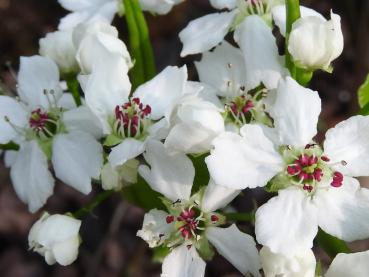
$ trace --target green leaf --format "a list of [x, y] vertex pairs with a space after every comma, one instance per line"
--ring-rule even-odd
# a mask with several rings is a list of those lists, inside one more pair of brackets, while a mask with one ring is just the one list
[[165, 210], [165, 206], [163, 204], [161, 200], [161, 194], [151, 189], [144, 179], [140, 176], [138, 176], [137, 183], [123, 188], [122, 190], [122, 194], [129, 202], [142, 208], [147, 211], [155, 208]]
[[319, 229], [318, 236], [317, 234], [316, 240], [322, 249], [332, 258], [334, 258], [337, 254], [342, 253], [351, 253], [351, 251], [348, 247], [345, 242], [339, 239], [324, 232], [323, 230]]
[[364, 83], [359, 87], [358, 92], [358, 98], [359, 106], [362, 108], [369, 104], [369, 74], [368, 74]]
[[164, 259], [170, 252], [170, 248], [169, 248], [166, 246], [162, 245], [153, 249], [153, 254], [152, 258], [153, 262], [162, 263]]
[[192, 194], [193, 194], [199, 191], [200, 189], [208, 184], [210, 177], [205, 160], [205, 159], [208, 155], [208, 153], [198, 156], [192, 156], [190, 157], [192, 161], [195, 168], [195, 174], [194, 183], [192, 189]]
[[0, 144], [0, 149], [3, 150], [13, 150], [18, 151], [20, 147], [19, 146], [19, 145], [11, 141], [12, 142], [10, 142], [6, 144]]
[[369, 115], [369, 103], [367, 104], [359, 111], [359, 115]]

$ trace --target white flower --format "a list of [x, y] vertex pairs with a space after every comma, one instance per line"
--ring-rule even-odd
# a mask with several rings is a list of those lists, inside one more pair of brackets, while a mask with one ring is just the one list
[[112, 167], [110, 163], [106, 163], [103, 167], [101, 171], [101, 178], [102, 188], [106, 190], [111, 190], [113, 189], [119, 191], [125, 186], [136, 183], [137, 181], [137, 170], [139, 165], [139, 161], [135, 159], [132, 159], [121, 165], [114, 167]]
[[86, 194], [91, 191], [91, 178], [98, 178], [103, 161], [101, 145], [94, 138], [102, 135], [92, 113], [85, 107], [74, 108], [71, 94], [63, 94], [59, 84], [59, 73], [57, 65], [47, 57], [35, 56], [21, 58], [18, 80], [19, 90], [18, 88], [19, 100], [6, 96], [0, 96], [0, 143], [5, 144], [11, 141], [18, 143], [20, 147], [19, 152], [8, 159], [8, 163], [11, 168], [11, 176], [15, 191], [20, 199], [28, 204], [30, 212], [34, 212], [44, 205], [48, 197], [53, 193], [54, 179], [48, 169], [48, 161], [52, 161], [56, 176], [65, 183]]
[[81, 221], [68, 216], [56, 214], [57, 215], [50, 215], [46, 212], [32, 227], [29, 233], [28, 239], [29, 247], [34, 251], [45, 257], [45, 261], [50, 265], [57, 263], [64, 266], [71, 264], [77, 259], [80, 242], [79, 235], [79, 230], [81, 225]]
[[284, 256], [284, 255], [271, 252], [268, 247], [263, 247], [260, 251], [260, 257], [263, 270], [266, 277], [273, 277], [277, 276], [290, 277], [315, 277], [316, 261], [314, 254], [311, 249], [306, 250], [291, 257]]
[[310, 70], [322, 69], [328, 71], [332, 71], [331, 62], [339, 56], [342, 52], [344, 43], [342, 31], [341, 32], [340, 16], [331, 12], [331, 20], [327, 21], [321, 17], [311, 16], [299, 19], [293, 24], [291, 33], [290, 34], [288, 42], [288, 50], [291, 54], [295, 62], [299, 67]]
[[[123, 3], [117, 0], [58, 0], [62, 7], [72, 12], [63, 18], [62, 18], [58, 27], [60, 30], [71, 29], [80, 23], [90, 23], [99, 20], [104, 20], [109, 23], [111, 23], [117, 11], [124, 12]], [[173, 6], [185, 1], [183, 0], [139, 0], [142, 10], [160, 14], [167, 14], [171, 10]]]
[[144, 156], [150, 167], [143, 165], [139, 167], [139, 172], [153, 189], [163, 194], [168, 199], [163, 201], [167, 208], [167, 212], [155, 210], [151, 210], [145, 217], [143, 227], [137, 234], [148, 242], [150, 247], [155, 247], [161, 245], [171, 248], [169, 255], [164, 259], [161, 276], [175, 277], [180, 276], [204, 276], [205, 263], [199, 255], [205, 256], [209, 258], [212, 256], [212, 249], [209, 244], [213, 245], [219, 253], [229, 260], [243, 274], [250, 272], [255, 276], [260, 276], [259, 271], [260, 266], [258, 254], [252, 237], [239, 231], [235, 225], [225, 228], [216, 227], [224, 223], [224, 217], [215, 211], [226, 206], [239, 194], [239, 190], [230, 189], [218, 186], [211, 180], [205, 191], [191, 196], [191, 191], [195, 173], [194, 167], [189, 159], [185, 154], [169, 152], [159, 141], [149, 141]]
[[369, 230], [369, 190], [360, 187], [359, 182], [351, 176], [367, 176], [369, 172], [369, 117], [356, 116], [342, 122], [327, 132], [324, 144], [324, 150], [312, 140], [317, 132], [317, 123], [321, 108], [321, 102], [318, 93], [302, 87], [288, 76], [286, 80], [282, 79], [274, 96], [274, 102], [268, 110], [274, 121], [274, 129], [259, 125], [247, 124], [241, 128], [240, 135], [228, 132], [213, 140], [214, 149], [206, 161], [211, 175], [216, 183], [235, 189], [252, 188], [264, 186], [269, 182], [267, 188], [272, 191], [278, 191], [278, 195], [259, 208], [256, 214], [256, 234], [259, 242], [270, 248], [272, 252], [279, 253], [289, 256], [302, 250], [310, 248], [319, 226], [326, 232], [347, 241], [368, 238]]
[[354, 277], [364, 277], [369, 276], [369, 250], [364, 252], [360, 252], [349, 254], [339, 253], [334, 259], [324, 277], [346, 277], [350, 276]]
[[76, 50], [73, 43], [71, 31], [65, 30], [67, 31], [57, 31], [49, 33], [43, 38], [39, 40], [40, 50], [39, 48], [40, 55], [47, 57], [55, 61], [59, 68], [62, 73], [71, 73], [78, 72], [79, 68], [75, 57], [76, 55]]
[[282, 1], [278, 0], [258, 0], [236, 1], [212, 0], [211, 3], [216, 9], [229, 9], [229, 11], [209, 14], [192, 21], [180, 32], [179, 36], [183, 46], [181, 56], [186, 56], [190, 54], [202, 53], [209, 50], [220, 43], [226, 35], [229, 32], [233, 29], [237, 30], [239, 26], [246, 17], [251, 15], [255, 15], [259, 16], [265, 20], [267, 24], [271, 25], [271, 9], [275, 6], [281, 4]]

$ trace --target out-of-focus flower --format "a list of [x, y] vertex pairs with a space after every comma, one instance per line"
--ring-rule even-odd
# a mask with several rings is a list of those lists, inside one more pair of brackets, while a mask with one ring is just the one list
[[317, 132], [317, 123], [321, 108], [321, 102], [318, 93], [300, 86], [292, 78], [281, 79], [275, 95], [274, 103], [270, 106], [269, 113], [273, 119], [275, 129], [255, 124], [245, 124], [240, 131], [240, 135], [228, 131], [214, 140], [214, 149], [206, 160], [211, 175], [217, 184], [236, 189], [253, 188], [266, 185], [270, 191], [278, 191], [278, 195], [259, 208], [256, 214], [256, 233], [259, 243], [269, 247], [272, 252], [289, 256], [311, 247], [319, 226], [328, 233], [347, 241], [368, 238], [369, 230], [369, 190], [360, 187], [359, 182], [350, 176], [367, 176], [369, 171], [369, 143], [367, 139], [369, 132], [369, 117], [356, 116], [342, 122], [327, 132], [324, 144], [324, 150], [312, 140]]
[[103, 159], [101, 145], [95, 140], [101, 136], [100, 125], [97, 124], [93, 114], [84, 106], [76, 108], [71, 95], [63, 92], [59, 84], [59, 73], [57, 65], [50, 58], [38, 56], [21, 58], [18, 80], [18, 88], [19, 100], [6, 96], [0, 96], [0, 143], [5, 144], [12, 141], [20, 145], [20, 151], [7, 160], [11, 168], [11, 178], [18, 197], [29, 206], [29, 211], [34, 212], [44, 205], [48, 197], [53, 193], [54, 179], [48, 169], [48, 161], [52, 161], [55, 175], [65, 183], [86, 194], [91, 191], [91, 179], [99, 177]]
[[205, 263], [201, 257], [208, 259], [212, 258], [213, 252], [212, 245], [240, 271], [244, 274], [250, 272], [255, 276], [259, 276], [260, 263], [254, 239], [250, 236], [239, 231], [235, 225], [225, 228], [217, 227], [224, 223], [224, 216], [214, 211], [226, 206], [239, 194], [239, 190], [230, 189], [217, 185], [211, 181], [204, 191], [200, 191], [191, 197], [191, 192], [195, 171], [190, 159], [184, 154], [169, 152], [159, 141], [151, 141], [146, 148], [144, 155], [150, 167], [143, 165], [139, 167], [139, 172], [152, 188], [161, 193], [168, 199], [162, 200], [167, 209], [167, 212], [154, 209], [145, 215], [142, 230], [138, 231], [137, 235], [146, 240], [150, 247], [163, 246], [171, 249], [169, 254], [164, 259], [162, 269], [162, 276], [204, 276]]
[[29, 233], [28, 240], [30, 249], [45, 257], [45, 261], [50, 265], [57, 263], [64, 266], [70, 265], [72, 263], [77, 259], [78, 253], [78, 249], [80, 244], [79, 231], [82, 222], [69, 216], [56, 214], [52, 215], [45, 213], [32, 227]]
[[369, 251], [363, 251], [365, 252], [349, 253], [351, 254], [340, 253], [335, 257], [330, 266], [328, 270], [324, 276], [327, 277], [349, 277], [347, 276], [364, 277], [369, 276]]
[[299, 19], [293, 24], [291, 34], [290, 32], [288, 43], [288, 50], [297, 65], [302, 68], [310, 70], [322, 69], [330, 72], [332, 71], [331, 62], [335, 59], [342, 53], [344, 44], [340, 21], [340, 16], [331, 12], [331, 20], [327, 21], [326, 20], [316, 16], [310, 16]]
[[42, 56], [48, 57], [54, 61], [58, 66], [62, 74], [66, 73], [65, 74], [78, 72], [79, 68], [76, 59], [76, 50], [72, 38], [72, 32], [68, 30], [64, 31], [57, 31], [49, 33], [43, 38], [39, 42], [40, 47], [39, 51]]

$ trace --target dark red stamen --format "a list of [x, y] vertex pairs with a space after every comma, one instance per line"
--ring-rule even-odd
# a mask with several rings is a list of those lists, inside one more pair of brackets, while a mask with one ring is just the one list
[[166, 218], [166, 223], [169, 224], [173, 222], [175, 218], [173, 215], [168, 215]]
[[339, 172], [337, 172], [337, 171], [333, 173], [333, 179], [331, 183], [331, 186], [336, 187], [341, 187], [343, 183], [343, 174]]
[[33, 111], [32, 110], [31, 115], [29, 121], [29, 126], [37, 132], [43, 131], [45, 129], [47, 121], [49, 120], [49, 116], [48, 116], [47, 112], [42, 112], [41, 109], [37, 109]]
[[217, 215], [211, 215], [211, 221], [216, 222], [220, 219], [219, 218]]

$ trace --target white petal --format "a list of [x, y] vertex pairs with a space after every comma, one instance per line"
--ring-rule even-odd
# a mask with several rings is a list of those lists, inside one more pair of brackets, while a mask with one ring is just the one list
[[321, 101], [317, 92], [300, 86], [296, 81], [289, 77], [285, 79], [281, 79], [277, 89], [275, 102], [271, 107], [269, 111], [271, 116], [274, 120], [274, 124], [279, 134], [280, 144], [287, 145], [291, 145], [297, 147], [303, 147], [307, 144], [310, 143], [317, 132], [317, 125], [319, 116], [321, 109]]
[[[0, 95], [0, 144], [6, 144], [15, 138], [20, 135], [9, 123], [20, 128], [24, 128], [27, 124], [27, 113], [25, 109], [21, 105], [21, 104], [11, 97]], [[10, 121], [8, 123], [7, 119]]]
[[232, 264], [244, 275], [245, 275], [249, 272], [253, 274], [254, 277], [260, 276], [259, 269], [261, 268], [258, 253], [254, 239], [250, 235], [240, 232], [234, 223], [231, 227], [225, 228], [211, 227], [206, 230], [206, 236], [212, 245], [214, 245], [218, 252], [228, 260]]
[[237, 7], [237, 0], [210, 0], [210, 4], [215, 8], [218, 9], [224, 9], [226, 8], [231, 10]]
[[339, 253], [334, 259], [325, 275], [325, 277], [365, 277], [369, 276], [369, 251], [364, 251], [366, 252], [361, 252], [349, 254]]
[[145, 148], [145, 142], [131, 138], [127, 138], [123, 140], [123, 142], [116, 146], [112, 148], [108, 158], [110, 164], [115, 167], [115, 166], [122, 165], [129, 160], [135, 158], [144, 152]]
[[35, 212], [45, 204], [49, 196], [52, 196], [54, 185], [54, 180], [48, 169], [48, 162], [46, 156], [39, 147], [36, 141], [29, 141], [22, 144], [15, 160], [11, 167], [11, 178], [16, 192], [19, 198], [28, 205], [30, 212]]
[[231, 189], [223, 186], [217, 185], [211, 178], [205, 190], [204, 196], [203, 196], [201, 205], [202, 207], [202, 211], [207, 212], [215, 211], [219, 209], [223, 208], [229, 204], [241, 191], [239, 190]]
[[[21, 99], [33, 108], [41, 106], [42, 107], [49, 107], [48, 97], [52, 102], [54, 98], [58, 99], [62, 96], [62, 91], [59, 84], [59, 70], [54, 61], [47, 57], [35, 56], [30, 57], [20, 57], [20, 69], [18, 75], [18, 93]], [[44, 93], [45, 89], [49, 94], [45, 95]], [[53, 90], [54, 96], [50, 94]]]
[[281, 65], [282, 57], [279, 56], [275, 38], [272, 33], [272, 29], [257, 15], [253, 15], [247, 17], [237, 28], [234, 35], [235, 40], [239, 45], [244, 55], [244, 59], [246, 67], [246, 89], [249, 90], [259, 86], [261, 82], [269, 89], [273, 89], [277, 87], [278, 82], [281, 77], [287, 75], [287, 70]]
[[200, 81], [209, 85], [216, 89], [218, 96], [225, 96], [229, 97], [238, 95], [240, 91], [239, 88], [245, 86], [246, 74], [245, 63], [243, 59], [243, 54], [239, 49], [232, 46], [228, 42], [224, 41], [220, 46], [216, 47], [213, 51], [205, 52], [202, 56], [201, 61], [195, 63], [199, 76]]
[[245, 125], [241, 130], [242, 136], [234, 133], [228, 132], [222, 134], [213, 141], [214, 148], [211, 152], [211, 155], [206, 158], [206, 162], [211, 176], [217, 184], [236, 189], [253, 188], [266, 185], [267, 182], [281, 170], [283, 162], [278, 152], [274, 149], [274, 145], [265, 135], [261, 127], [257, 125]]
[[150, 166], [143, 165], [139, 167], [139, 173], [148, 183], [152, 189], [161, 193], [169, 199], [175, 201], [179, 199], [188, 200], [190, 196], [195, 174], [195, 170], [191, 161], [184, 153], [173, 153], [168, 151], [163, 144], [157, 141], [152, 140], [147, 143], [146, 150], [144, 154], [145, 159]]
[[311, 249], [307, 249], [291, 257], [289, 257], [276, 253], [271, 252], [268, 247], [263, 247], [260, 251], [260, 257], [265, 277], [273, 277], [277, 276], [292, 277], [315, 277], [316, 260], [313, 252]]
[[221, 42], [229, 31], [237, 12], [236, 9], [235, 11], [209, 14], [205, 16], [201, 17], [190, 22], [179, 34], [180, 39], [183, 44], [183, 48], [181, 54], [182, 57], [186, 56], [190, 54], [195, 54], [207, 51]]
[[174, 0], [176, 1], [168, 0], [139, 0], [140, 5], [143, 11], [147, 11], [158, 14], [163, 15], [169, 13], [173, 6], [180, 3], [184, 1], [185, 0]]
[[57, 135], [54, 139], [52, 151], [52, 161], [54, 168], [56, 177], [84, 194], [88, 194], [91, 190], [91, 178], [98, 179], [100, 175], [100, 171], [103, 164], [102, 147], [95, 139], [92, 135], [79, 131], [75, 131], [70, 133]]
[[88, 107], [84, 106], [80, 106], [80, 107], [67, 111], [63, 113], [63, 122], [69, 132], [76, 131], [80, 130], [81, 131], [89, 133], [99, 140], [103, 135], [102, 128], [98, 119], [92, 111]]
[[78, 250], [80, 242], [80, 240], [78, 236], [74, 236], [67, 240], [54, 244], [52, 251], [56, 261], [61, 265], [65, 266], [69, 265], [74, 262], [77, 258], [78, 254]]
[[360, 188], [360, 184], [356, 179], [348, 177], [344, 177], [343, 186], [339, 187], [340, 188], [331, 187], [326, 190], [319, 190], [316, 194], [313, 200], [319, 211], [318, 215], [319, 225], [324, 231], [330, 234], [346, 241], [351, 241], [363, 239], [369, 237], [369, 190], [364, 188]]
[[[272, 10], [272, 13], [273, 19], [275, 23], [278, 27], [282, 35], [285, 36], [286, 30], [286, 6], [284, 5], [277, 5], [279, 6], [275, 6]], [[314, 10], [303, 6], [300, 6], [300, 11], [302, 19], [303, 18], [309, 16], [314, 16], [319, 18], [323, 20], [325, 20], [325, 19], [321, 14]]]
[[138, 97], [144, 105], [149, 105], [151, 108], [151, 119], [157, 120], [164, 116], [169, 117], [172, 110], [181, 97], [184, 95], [185, 90], [184, 90], [187, 77], [187, 70], [186, 65], [180, 68], [173, 66], [168, 66], [153, 79], [138, 87], [135, 93], [134, 92], [134, 97]]
[[278, 196], [274, 197], [258, 209], [256, 213], [255, 231], [258, 242], [263, 245], [268, 246], [272, 252], [279, 253], [287, 256], [291, 256], [304, 250], [312, 248], [314, 238], [317, 233], [318, 229], [317, 209], [311, 202], [310, 198], [299, 188], [280, 189]]
[[[354, 116], [338, 124], [333, 128], [326, 132], [326, 139], [324, 143], [324, 153], [329, 157], [334, 168], [345, 175], [354, 176], [369, 176], [369, 116]], [[342, 161], [346, 161], [346, 165], [342, 165]]]
[[5, 166], [9, 168], [13, 165], [16, 160], [18, 153], [18, 151], [12, 150], [7, 150], [6, 152], [5, 150], [4, 156], [4, 160]]
[[137, 232], [137, 235], [147, 242], [151, 248], [156, 247], [164, 243], [167, 238], [171, 235], [171, 232], [175, 230], [174, 222], [167, 224], [166, 220], [168, 213], [160, 210], [154, 209], [149, 211], [149, 212], [145, 214], [142, 229]]
[[194, 245], [188, 249], [186, 245], [182, 245], [172, 250], [170, 254], [164, 259], [162, 267], [162, 272], [161, 277], [204, 277], [205, 271], [206, 263], [201, 259], [196, 251]]

